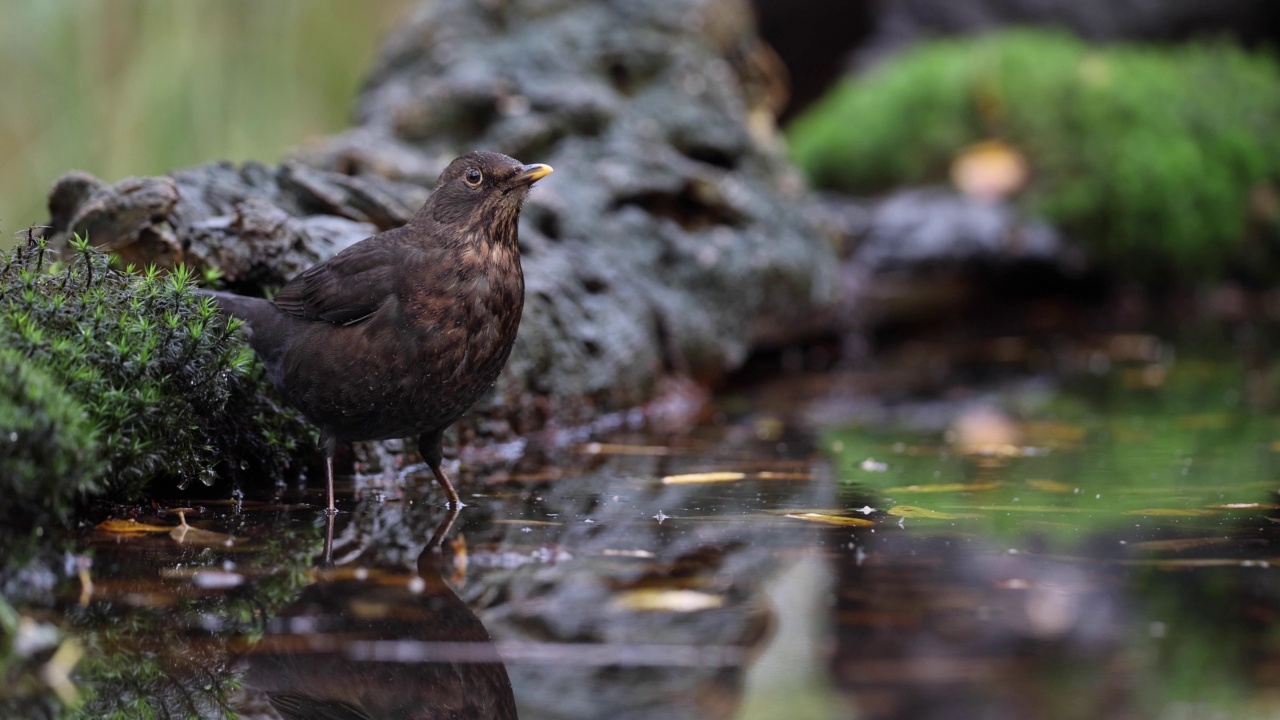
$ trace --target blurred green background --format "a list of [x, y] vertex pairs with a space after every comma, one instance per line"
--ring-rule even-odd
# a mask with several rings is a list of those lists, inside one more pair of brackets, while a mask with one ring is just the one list
[[295, 146], [348, 125], [352, 99], [375, 58], [381, 40], [407, 11], [413, 0], [0, 0], [0, 217], [0, 245], [11, 245], [14, 232], [46, 220], [45, 196], [53, 180], [68, 169], [83, 169], [111, 182], [130, 175], [153, 175], [204, 161], [256, 159], [271, 163]]

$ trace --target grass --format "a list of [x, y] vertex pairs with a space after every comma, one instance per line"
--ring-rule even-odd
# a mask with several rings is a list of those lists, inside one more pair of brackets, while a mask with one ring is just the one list
[[109, 182], [132, 175], [155, 175], [180, 167], [217, 159], [275, 161], [290, 148], [348, 125], [353, 97], [375, 58], [380, 41], [408, 9], [413, 0], [184, 0], [178, 3], [167, 0], [0, 0], [0, 209], [0, 247], [14, 245], [11, 234], [46, 218], [45, 195], [54, 178], [72, 168], [87, 170]]

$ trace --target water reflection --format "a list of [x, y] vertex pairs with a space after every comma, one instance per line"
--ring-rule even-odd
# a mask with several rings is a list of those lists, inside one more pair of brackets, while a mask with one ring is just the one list
[[266, 621], [263, 638], [248, 645], [244, 695], [236, 708], [243, 713], [255, 712], [263, 699], [285, 720], [424, 720], [429, 718], [466, 717], [503, 719], [517, 717], [515, 701], [506, 669], [482, 621], [455, 593], [443, 575], [457, 572], [465, 556], [442, 550], [440, 543], [456, 513], [448, 514], [419, 556], [415, 576], [360, 564], [358, 569], [329, 570], [303, 590], [299, 598]]
[[832, 661], [833, 676], [866, 718], [996, 718], [1123, 717], [1129, 680], [1123, 671], [1125, 639], [1133, 620], [1117, 574], [1099, 566], [996, 547], [981, 538], [959, 534], [918, 534], [901, 531], [860, 538], [858, 552], [839, 559], [840, 587], [836, 606], [837, 648]]
[[[1093, 381], [1092, 391], [1031, 399], [1010, 394], [1001, 401], [1024, 417], [992, 423], [989, 407], [973, 414], [962, 400], [943, 414], [961, 420], [914, 428], [909, 420], [835, 434], [847, 507], [876, 505], [876, 531], [857, 531], [835, 560], [838, 569], [837, 646], [831, 665], [833, 678], [862, 718], [1032, 718], [1275, 717], [1279, 639], [1272, 628], [1280, 613], [1280, 583], [1271, 569], [1280, 532], [1275, 523], [1276, 418], [1233, 403], [1236, 376], [1227, 368], [1188, 363], [1168, 374], [1159, 390], [1126, 386], [1125, 374]], [[1003, 429], [994, 434], [964, 426], [966, 416]], [[976, 437], [1000, 436], [1000, 442], [973, 442]]]
[[192, 529], [170, 535], [176, 508], [135, 509], [138, 521], [163, 526], [153, 534], [88, 533], [81, 547], [92, 559], [90, 591], [70, 573], [58, 586], [56, 611], [87, 651], [73, 678], [88, 698], [81, 716], [221, 716], [238, 709], [248, 718], [465, 716], [543, 718], [990, 718], [1272, 717], [1280, 706], [1280, 584], [1279, 523], [1280, 424], [1274, 416], [1224, 404], [1230, 393], [1192, 362], [1193, 384], [1135, 391], [988, 394], [975, 414], [972, 401], [880, 404], [885, 378], [806, 377], [719, 400], [717, 421], [674, 435], [616, 433], [574, 446], [536, 444], [518, 460], [468, 461], [463, 476], [468, 504], [451, 527], [430, 483], [398, 487], [361, 480], [330, 528], [313, 505], [210, 504], [184, 509]]
[[[744, 671], [769, 635], [772, 614], [760, 591], [763, 583], [786, 566], [783, 554], [817, 533], [809, 524], [782, 517], [781, 509], [818, 508], [830, 503], [832, 486], [813, 475], [818, 464], [803, 437], [761, 439], [736, 427], [665, 439], [623, 435], [549, 454], [534, 450], [486, 486], [480, 478], [450, 537], [465, 539], [468, 555], [466, 576], [454, 588], [491, 631], [509, 671], [522, 718], [596, 718], [616, 714], [640, 718], [733, 718], [741, 696]], [[411, 493], [396, 502], [361, 502], [336, 531], [335, 558], [358, 546], [385, 559], [402, 556], [407, 538], [424, 532], [423, 517], [440, 512]]]

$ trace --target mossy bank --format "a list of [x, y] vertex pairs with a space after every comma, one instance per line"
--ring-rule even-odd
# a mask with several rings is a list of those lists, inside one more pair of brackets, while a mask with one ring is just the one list
[[182, 267], [169, 274], [114, 267], [108, 257], [77, 238], [64, 258], [48, 250], [40, 239], [28, 238], [21, 246], [0, 255], [0, 481], [0, 489], [8, 499], [3, 514], [7, 541], [40, 534], [65, 522], [76, 502], [102, 493], [121, 500], [138, 498], [152, 483], [213, 482], [215, 478], [278, 477], [300, 435], [295, 421], [259, 391], [254, 357], [236, 330], [236, 321], [223, 318], [210, 300], [193, 293], [193, 276]]
[[788, 130], [792, 156], [816, 185], [869, 195], [902, 185], [946, 182], [952, 161], [970, 144], [997, 139], [1027, 156], [1032, 179], [1017, 198], [1029, 210], [1041, 213], [1083, 242], [1094, 258], [1125, 275], [1148, 281], [1213, 279], [1228, 272], [1267, 280], [1280, 276], [1277, 187], [1280, 180], [1280, 74], [1273, 59], [1225, 44], [1160, 48], [1134, 45], [1092, 46], [1064, 34], [1027, 30], [922, 44], [863, 76], [848, 78]]

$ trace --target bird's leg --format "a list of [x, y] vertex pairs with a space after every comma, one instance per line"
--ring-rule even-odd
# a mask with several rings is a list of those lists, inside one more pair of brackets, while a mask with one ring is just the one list
[[327, 498], [328, 502], [326, 514], [332, 517], [337, 512], [335, 506], [334, 475], [334, 457], [336, 453], [336, 438], [323, 434], [321, 435], [321, 446], [325, 454], [327, 489]]
[[453, 507], [448, 510], [446, 517], [442, 519], [429, 542], [424, 549], [424, 551], [439, 552], [447, 536], [459, 514], [460, 507]]
[[436, 480], [447, 496], [447, 508], [462, 508], [463, 504], [448, 477], [442, 469], [443, 451], [442, 447], [443, 435], [443, 428], [432, 432], [424, 433], [419, 439], [419, 451], [431, 470]]
[[323, 563], [325, 567], [333, 567], [332, 559], [333, 537], [335, 513], [330, 512], [326, 514], [326, 534], [324, 548], [324, 558]]

